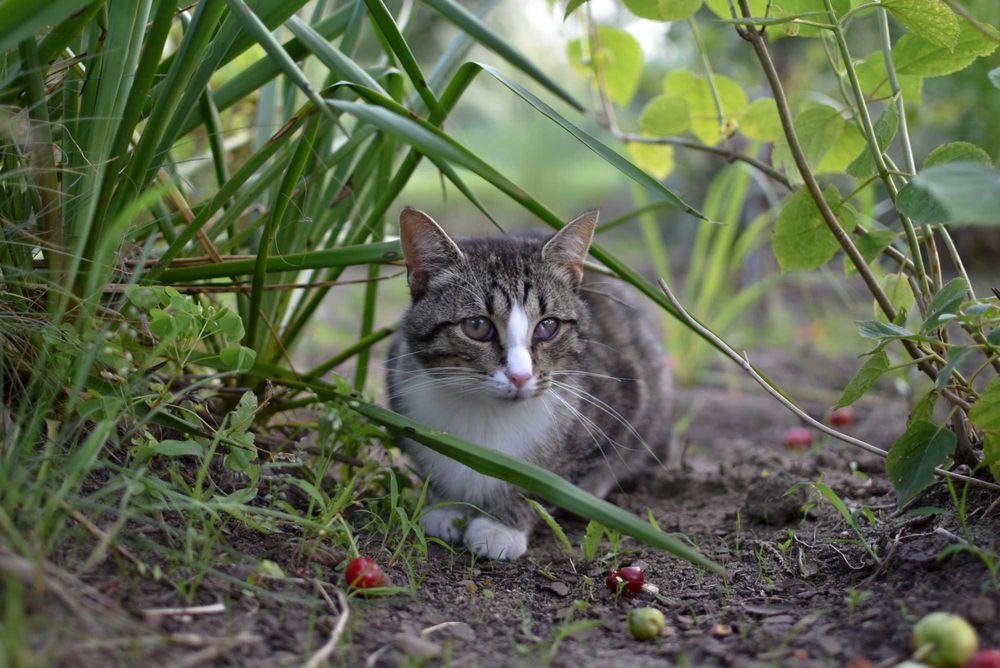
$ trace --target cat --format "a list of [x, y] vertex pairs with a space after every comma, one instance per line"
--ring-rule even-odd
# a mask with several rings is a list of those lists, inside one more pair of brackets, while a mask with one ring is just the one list
[[[648, 473], [651, 464], [666, 458], [670, 432], [672, 383], [658, 335], [618, 285], [583, 269], [599, 215], [596, 209], [583, 214], [552, 235], [537, 232], [490, 238], [453, 239], [424, 212], [407, 207], [400, 213], [400, 235], [412, 301], [391, 344], [387, 366], [387, 382], [391, 409], [422, 423], [541, 466], [602, 497], [638, 473]], [[512, 560], [524, 555], [536, 513], [525, 501], [520, 488], [479, 473], [406, 438], [400, 443], [428, 483], [428, 509], [420, 518], [425, 533], [453, 544], [463, 539], [467, 548], [480, 557]]]

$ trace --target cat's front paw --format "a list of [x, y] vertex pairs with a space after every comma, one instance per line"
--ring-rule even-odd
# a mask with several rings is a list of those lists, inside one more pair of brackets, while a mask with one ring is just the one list
[[467, 548], [478, 556], [491, 559], [510, 560], [517, 559], [525, 553], [527, 548], [527, 532], [510, 527], [485, 517], [477, 517], [468, 524], [465, 532], [464, 541]]
[[429, 509], [422, 514], [420, 521], [425, 534], [439, 538], [449, 543], [456, 543], [462, 536], [461, 522], [464, 518], [463, 512], [455, 508], [447, 507]]

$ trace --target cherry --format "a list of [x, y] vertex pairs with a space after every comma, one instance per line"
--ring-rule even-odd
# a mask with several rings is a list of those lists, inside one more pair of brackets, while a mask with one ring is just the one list
[[966, 665], [966, 668], [1000, 668], [1000, 649], [984, 649], [973, 656]]
[[850, 406], [845, 406], [832, 411], [829, 417], [830, 425], [843, 427], [852, 425], [856, 420], [856, 416], [854, 408]]
[[785, 447], [791, 449], [807, 449], [812, 445], [813, 439], [812, 431], [806, 428], [800, 427], [794, 427], [786, 430], [784, 440]]
[[628, 593], [633, 594], [641, 592], [644, 582], [644, 573], [642, 568], [638, 566], [627, 566], [620, 569], [612, 571], [606, 578], [606, 584], [609, 590], [617, 594], [620, 586], [621, 593]]
[[374, 560], [364, 557], [359, 557], [354, 559], [350, 562], [345, 570], [345, 579], [349, 588], [354, 589], [366, 589], [383, 586], [385, 578], [383, 571]]

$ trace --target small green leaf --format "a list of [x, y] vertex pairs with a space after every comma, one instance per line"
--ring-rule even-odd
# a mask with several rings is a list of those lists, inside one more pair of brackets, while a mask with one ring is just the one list
[[935, 386], [937, 390], [942, 390], [950, 380], [957, 366], [970, 350], [967, 346], [957, 346], [949, 349], [946, 365], [940, 370]]
[[992, 161], [986, 151], [972, 143], [959, 141], [941, 145], [932, 150], [923, 163], [924, 169], [937, 165], [953, 162], [969, 162], [990, 165]]
[[[825, 22], [827, 17], [824, 0], [781, 0], [772, 4], [771, 15], [776, 18], [789, 16], [813, 14], [812, 19]], [[811, 26], [796, 24], [786, 24], [779, 27], [783, 30], [768, 31], [768, 36], [773, 39], [781, 36], [817, 37], [825, 32], [821, 29]], [[851, 0], [832, 0], [832, 6], [837, 17], [842, 16], [853, 6]]]
[[991, 331], [986, 335], [986, 339], [988, 343], [994, 346], [1000, 346], [1000, 326]]
[[760, 98], [751, 103], [746, 112], [739, 121], [739, 130], [750, 139], [760, 141], [774, 141], [783, 136], [783, 129], [777, 111], [775, 100], [771, 98]]
[[[868, 98], [875, 99], [890, 98], [892, 94], [883, 55], [879, 52], [875, 52], [864, 59], [856, 68], [856, 72], [863, 91]], [[913, 74], [901, 74], [897, 73], [897, 77], [903, 97], [909, 105], [919, 105], [922, 98], [923, 82], [924, 76]]]
[[650, 135], [667, 137], [681, 134], [691, 127], [691, 117], [687, 102], [683, 98], [673, 95], [661, 94], [651, 99], [644, 108], [639, 117], [639, 123], [643, 130]]
[[[912, 34], [904, 35], [893, 48], [892, 53], [898, 74], [931, 77], [946, 75], [965, 68], [978, 58], [992, 54], [998, 45], [996, 41], [986, 36], [966, 21], [961, 21], [959, 27], [959, 35], [953, 49], [929, 41], [918, 35]], [[1000, 36], [1000, 32], [987, 28]]]
[[569, 17], [573, 12], [584, 4], [590, 0], [568, 0], [564, 15], [564, 21], [569, 18]]
[[607, 26], [597, 26], [597, 39], [599, 46], [597, 53], [589, 53], [585, 63], [584, 56], [584, 43], [582, 39], [574, 39], [567, 45], [567, 52], [570, 63], [575, 69], [585, 74], [593, 75], [595, 66], [599, 67], [610, 99], [620, 106], [625, 107], [630, 103], [636, 92], [642, 72], [644, 58], [642, 49], [638, 41], [626, 31]]
[[179, 330], [177, 323], [172, 315], [160, 309], [152, 309], [150, 312], [150, 317], [149, 329], [153, 334], [162, 339], [170, 336], [176, 334]]
[[913, 33], [930, 43], [943, 47], [950, 50], [955, 48], [959, 35], [959, 18], [942, 0], [883, 0], [882, 5], [890, 10], [897, 20]]
[[927, 308], [927, 315], [921, 329], [921, 333], [925, 334], [939, 327], [948, 320], [952, 319], [959, 313], [961, 305], [965, 298], [968, 291], [968, 285], [964, 278], [958, 277], [948, 282], [935, 294]]
[[908, 427], [919, 420], [931, 421], [936, 403], [939, 396], [937, 390], [933, 389], [916, 402], [908, 417], [907, 422]]
[[169, 439], [156, 443], [152, 448], [153, 452], [159, 455], [172, 457], [183, 456], [200, 456], [204, 454], [204, 449], [199, 443], [191, 439], [183, 440], [184, 441]]
[[583, 555], [585, 561], [592, 561], [596, 555], [598, 549], [605, 533], [605, 528], [599, 523], [595, 521], [590, 521], [587, 525], [581, 546]]
[[[837, 108], [824, 104], [810, 103], [794, 118], [794, 125], [799, 138], [806, 161], [812, 168], [826, 172], [836, 172], [843, 171], [864, 147], [865, 142], [857, 128], [847, 123]], [[787, 141], [782, 135], [775, 143], [773, 162], [790, 175], [798, 175]], [[829, 160], [824, 160], [829, 152], [833, 154]]]
[[252, 368], [256, 358], [256, 353], [253, 349], [240, 345], [232, 345], [224, 348], [220, 351], [219, 356], [221, 363], [227, 368], [235, 371], [244, 372]]
[[[888, 274], [882, 278], [881, 283], [883, 290], [897, 313], [911, 313], [916, 301], [905, 272], [901, 272]], [[887, 321], [878, 302], [874, 300], [873, 307], [876, 320]]]
[[861, 132], [855, 125], [845, 122], [841, 134], [825, 154], [822, 159], [816, 167], [816, 172], [822, 174], [836, 174], [844, 172], [867, 146], [865, 138]]
[[948, 222], [949, 218], [946, 210], [925, 190], [911, 182], [905, 184], [898, 193], [896, 203], [896, 208], [899, 212], [917, 222], [927, 224], [935, 224]]
[[220, 330], [229, 343], [241, 341], [245, 333], [242, 320], [238, 314], [228, 309], [227, 309], [218, 317], [217, 322]]
[[575, 551], [562, 528], [549, 512], [535, 500], [525, 497], [524, 499], [534, 510], [550, 529], [556, 537], [562, 546], [571, 561], [577, 557]]
[[[722, 137], [718, 112], [707, 79], [685, 70], [676, 70], [667, 74], [663, 82], [663, 91], [667, 96], [683, 98], [687, 104], [690, 118], [690, 130], [699, 140], [708, 145], [715, 145]], [[735, 124], [738, 118], [747, 111], [748, 103], [746, 94], [741, 84], [728, 77], [716, 74], [714, 79], [724, 114], [722, 122]]]
[[966, 162], [953, 162], [947, 164], [937, 165], [923, 170], [914, 177], [912, 184], [916, 187], [926, 191], [947, 212], [949, 222], [956, 223], [983, 224], [1000, 224], [1000, 170], [990, 165]]
[[651, 144], [636, 142], [628, 142], [627, 149], [635, 164], [659, 180], [666, 178], [674, 170], [674, 150], [672, 146], [663, 144]]
[[[874, 229], [864, 234], [860, 234], [855, 237], [855, 244], [866, 263], [870, 265], [893, 240], [896, 234], [890, 230], [882, 229]], [[846, 276], [856, 275], [858, 272], [850, 258], [845, 255], [844, 262], [844, 270]]]
[[628, 10], [641, 18], [659, 21], [673, 21], [687, 18], [694, 15], [702, 4], [702, 0], [622, 0]]
[[[886, 105], [876, 122], [874, 128], [877, 141], [884, 154], [895, 137], [898, 125], [898, 115], [895, 104], [890, 103]], [[866, 146], [862, 152], [847, 168], [847, 173], [859, 179], [865, 179], [875, 174], [876, 170], [875, 160], [870, 147]]]
[[905, 328], [895, 324], [876, 321], [862, 321], [857, 323], [859, 334], [865, 338], [876, 339], [920, 339], [916, 334]]
[[994, 480], [1000, 483], [1000, 433], [986, 433], [984, 439], [983, 446], [984, 450], [983, 455], [983, 462], [988, 468]]
[[889, 451], [886, 463], [886, 467], [889, 478], [899, 496], [898, 503], [902, 507], [930, 485], [934, 479], [934, 469], [946, 463], [954, 451], [957, 440], [956, 435], [947, 428], [924, 420], [912, 422], [908, 429], [893, 445]]
[[843, 407], [852, 404], [864, 395], [890, 367], [890, 361], [886, 353], [880, 350], [869, 357], [855, 376], [851, 379], [837, 403], [836, 408]]
[[[807, 189], [800, 189], [791, 195], [785, 202], [773, 228], [772, 237], [773, 251], [782, 271], [818, 268], [830, 260], [840, 247]], [[854, 214], [850, 207], [841, 205], [839, 191], [832, 185], [827, 187], [824, 196], [836, 215], [842, 227], [851, 230], [854, 226]]]
[[[715, 14], [720, 18], [725, 19], [732, 19], [729, 0], [704, 0], [705, 5]], [[768, 0], [749, 0], [748, 4], [753, 17], [760, 17], [764, 16], [770, 3]], [[739, 4], [734, 2], [736, 10], [737, 16], [741, 16]]]
[[1000, 377], [995, 377], [986, 387], [969, 412], [970, 421], [985, 432], [1000, 433]]

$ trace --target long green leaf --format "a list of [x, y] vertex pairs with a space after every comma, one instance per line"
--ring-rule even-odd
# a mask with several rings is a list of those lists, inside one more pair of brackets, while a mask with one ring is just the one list
[[414, 56], [391, 14], [381, 0], [365, 0], [373, 22], [384, 37], [404, 70], [407, 74], [414, 88], [423, 100], [429, 110], [436, 112], [439, 108], [439, 102], [430, 88]]
[[423, 1], [482, 45], [528, 75], [554, 94], [578, 111], [583, 111], [583, 106], [578, 102], [561, 86], [544, 73], [527, 58], [497, 35], [476, 16], [452, 0], [425, 0]]
[[0, 54], [4, 53], [16, 46], [19, 41], [32, 36], [47, 25], [55, 25], [95, 0], [47, 0], [41, 2], [37, 0], [6, 0], [0, 3]]

